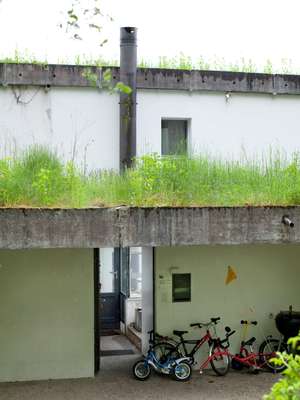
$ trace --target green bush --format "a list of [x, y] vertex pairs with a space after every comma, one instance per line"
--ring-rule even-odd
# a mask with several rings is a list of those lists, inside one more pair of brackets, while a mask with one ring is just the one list
[[264, 396], [264, 400], [300, 400], [300, 357], [299, 353], [300, 347], [300, 332], [298, 337], [289, 339], [288, 343], [291, 347], [292, 351], [291, 354], [279, 353], [279, 358], [274, 359], [274, 363], [280, 365], [284, 365], [287, 367], [283, 372], [283, 377], [279, 381], [275, 383], [271, 390], [269, 394]]

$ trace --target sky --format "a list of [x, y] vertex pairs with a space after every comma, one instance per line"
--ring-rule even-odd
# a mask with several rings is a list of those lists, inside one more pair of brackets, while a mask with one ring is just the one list
[[154, 62], [161, 56], [174, 57], [182, 52], [195, 60], [201, 56], [206, 58], [221, 57], [233, 62], [241, 57], [250, 58], [257, 64], [263, 63], [270, 58], [274, 64], [279, 64], [281, 59], [291, 59], [295, 65], [300, 65], [300, 54], [298, 47], [300, 28], [299, 20], [300, 0], [187, 0], [183, 1], [175, 0], [101, 0], [101, 10], [113, 17], [114, 21], [103, 19], [103, 38], [108, 38], [108, 43], [101, 48], [94, 36], [87, 32], [83, 41], [72, 40], [58, 25], [63, 17], [62, 13], [69, 9], [72, 0], [3, 0], [0, 4], [0, 54], [2, 58], [13, 54], [16, 48], [22, 53], [26, 51], [39, 59], [46, 59], [50, 62], [69, 61], [77, 55], [86, 55], [89, 59], [101, 56], [110, 59], [119, 59], [119, 26], [136, 26], [138, 30], [138, 58]]

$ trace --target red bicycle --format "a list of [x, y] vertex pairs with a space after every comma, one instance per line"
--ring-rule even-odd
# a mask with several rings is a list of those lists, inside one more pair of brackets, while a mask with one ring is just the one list
[[[227, 335], [227, 338], [223, 341], [214, 341], [208, 357], [200, 368], [200, 373], [210, 364], [215, 372], [220, 375], [225, 375], [222, 373], [224, 362], [230, 358], [233, 369], [242, 369], [244, 366], [249, 368], [254, 372], [258, 372], [263, 369], [267, 369], [273, 372], [280, 372], [285, 368], [280, 365], [276, 365], [272, 360], [277, 356], [276, 352], [286, 350], [284, 343], [269, 336], [266, 339], [260, 346], [258, 352], [254, 352], [253, 345], [256, 340], [255, 336], [246, 341], [242, 341], [239, 354], [231, 354], [229, 350], [229, 343], [228, 339], [232, 333]], [[257, 321], [241, 321], [241, 324], [247, 327], [251, 324], [253, 325], [257, 325]]]
[[[221, 359], [218, 353], [218, 361], [216, 358], [216, 354], [214, 353], [219, 347], [225, 349], [227, 345], [229, 346], [228, 338], [236, 332], [227, 327], [225, 328], [226, 336], [223, 340], [217, 337], [216, 330], [216, 326], [221, 317], [211, 318], [210, 322], [206, 323], [194, 323], [190, 324], [191, 327], [206, 328], [206, 333], [199, 339], [187, 340], [183, 337], [188, 331], [173, 330], [173, 334], [179, 337], [179, 340], [175, 341], [176, 340], [166, 337], [161, 337], [162, 341], [158, 341], [154, 347], [154, 351], [158, 353], [157, 348], [161, 354], [160, 359], [168, 358], [170, 354], [183, 357], [187, 357], [189, 365], [195, 365], [194, 354], [207, 342], [209, 346], [209, 357], [204, 364], [204, 367], [210, 363], [214, 371], [219, 375], [224, 375], [229, 371], [230, 365], [230, 358], [227, 354], [223, 353]], [[187, 349], [187, 345], [194, 345], [190, 351]], [[214, 330], [213, 335], [210, 331], [211, 327]]]

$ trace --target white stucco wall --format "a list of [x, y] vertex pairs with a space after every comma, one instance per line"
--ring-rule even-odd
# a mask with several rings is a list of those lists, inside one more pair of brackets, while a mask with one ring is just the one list
[[[165, 334], [171, 334], [174, 329], [189, 330], [188, 338], [197, 338], [205, 331], [191, 328], [189, 323], [209, 321], [211, 317], [221, 317], [221, 322], [218, 326], [219, 334], [225, 336], [224, 326], [228, 325], [238, 332], [231, 337], [232, 351], [236, 352], [241, 339], [241, 320], [258, 320], [258, 326], [250, 329], [248, 333], [248, 338], [255, 336], [259, 345], [263, 340], [263, 336], [271, 334], [279, 338], [274, 318], [279, 311], [288, 309], [291, 304], [295, 310], [300, 310], [299, 276], [300, 272], [300, 246], [294, 245], [265, 245], [239, 246], [203, 246], [156, 248], [155, 253], [155, 305], [156, 331]], [[191, 302], [182, 302], [172, 303], [172, 273], [191, 273]], [[233, 266], [237, 274], [237, 280], [225, 285], [228, 264]], [[207, 353], [208, 346], [202, 347]], [[203, 359], [204, 353], [199, 358]]]
[[0, 251], [0, 381], [10, 381], [86, 377], [94, 376], [94, 312], [93, 249], [50, 249], [48, 250]]
[[[117, 94], [112, 94], [92, 88], [75, 88], [52, 87], [47, 91], [42, 88], [9, 88], [0, 88], [0, 156], [5, 155], [9, 156], [15, 148], [21, 149], [32, 144], [43, 144], [55, 149], [67, 160], [74, 158], [77, 163], [82, 166], [86, 165], [88, 169], [100, 168], [111, 169], [119, 169], [119, 99]], [[17, 102], [18, 95], [21, 102]]]
[[287, 96], [260, 94], [241, 94], [233, 93], [227, 102], [224, 93], [166, 91], [140, 90], [137, 97], [137, 138], [138, 156], [151, 151], [161, 153], [161, 118], [182, 118], [190, 120], [189, 144], [190, 151], [210, 153], [214, 156], [231, 157], [238, 159], [247, 152], [247, 158], [256, 154], [260, 157], [263, 151], [269, 153], [269, 148], [284, 150], [289, 153], [300, 149], [300, 127], [299, 123], [300, 101], [300, 96]]
[[[189, 151], [210, 153], [214, 156], [239, 158], [246, 153], [248, 158], [254, 154], [260, 157], [262, 152], [269, 152], [269, 148], [284, 150], [289, 153], [300, 149], [300, 129], [298, 121], [298, 115], [300, 111], [300, 96], [257, 94], [248, 93], [244, 94], [233, 93], [226, 102], [225, 93], [148, 90], [139, 90], [137, 96], [137, 154], [141, 155], [148, 152], [161, 152], [161, 118], [180, 118], [189, 119]], [[119, 95], [91, 88], [75, 88], [52, 87], [47, 91], [42, 88], [8, 88], [0, 88], [0, 155], [10, 155], [14, 148], [22, 149], [33, 143], [45, 144], [55, 149], [67, 159], [75, 157], [77, 163], [90, 169], [99, 168], [118, 169], [119, 163]]]

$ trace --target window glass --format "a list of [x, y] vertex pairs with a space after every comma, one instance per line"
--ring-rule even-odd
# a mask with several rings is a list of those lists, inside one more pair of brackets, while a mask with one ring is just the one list
[[171, 120], [163, 119], [161, 122], [161, 151], [162, 155], [170, 155], [187, 154], [187, 120]]
[[191, 274], [189, 273], [187, 274], [172, 274], [172, 298], [173, 302], [190, 302], [191, 300]]
[[134, 248], [130, 248], [130, 296], [133, 297], [140, 297], [141, 295], [142, 283], [142, 262], [141, 264], [142, 259], [141, 248], [137, 247], [132, 247]]
[[114, 268], [114, 261], [113, 257], [114, 249], [112, 248], [101, 248], [100, 251], [100, 274], [101, 292], [104, 293], [109, 293], [114, 292], [115, 288], [114, 281], [115, 281]]
[[129, 297], [129, 248], [122, 248], [121, 251], [121, 289], [121, 293], [127, 297], [128, 295]]

